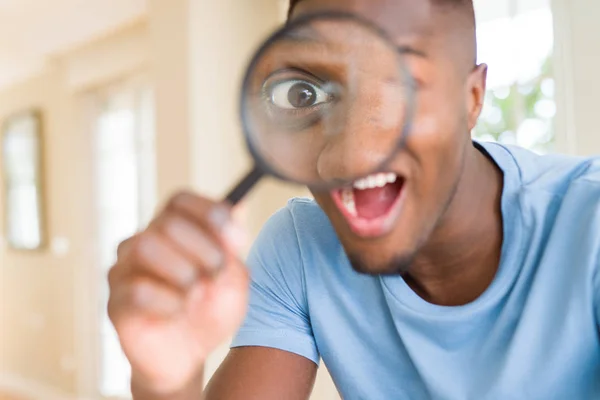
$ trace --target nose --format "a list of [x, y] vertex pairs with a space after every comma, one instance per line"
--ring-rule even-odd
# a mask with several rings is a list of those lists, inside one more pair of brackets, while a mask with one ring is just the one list
[[400, 134], [400, 125], [399, 121], [401, 112], [397, 102], [392, 104], [387, 101], [394, 101], [379, 88], [371, 87], [362, 89], [350, 102], [349, 106], [340, 110], [341, 116], [332, 122], [337, 125], [334, 134], [328, 136], [317, 160], [317, 171], [320, 179], [326, 182], [351, 181], [371, 173], [378, 169], [390, 156], [394, 152]]

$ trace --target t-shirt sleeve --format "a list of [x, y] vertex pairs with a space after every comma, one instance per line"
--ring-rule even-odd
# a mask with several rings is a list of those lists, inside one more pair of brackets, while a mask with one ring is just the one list
[[318, 364], [319, 355], [313, 334], [308, 312], [303, 264], [292, 214], [289, 208], [284, 208], [271, 217], [263, 228], [251, 250], [247, 262], [251, 278], [249, 308], [244, 323], [234, 339], [231, 347], [257, 346], [274, 348], [300, 355]]

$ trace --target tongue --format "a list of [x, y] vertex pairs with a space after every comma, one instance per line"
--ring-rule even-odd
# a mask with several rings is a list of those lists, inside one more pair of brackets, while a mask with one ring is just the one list
[[359, 217], [367, 219], [374, 219], [383, 216], [389, 211], [399, 194], [401, 189], [401, 183], [395, 182], [397, 183], [388, 184], [383, 187], [363, 190], [354, 189], [354, 197], [357, 213]]

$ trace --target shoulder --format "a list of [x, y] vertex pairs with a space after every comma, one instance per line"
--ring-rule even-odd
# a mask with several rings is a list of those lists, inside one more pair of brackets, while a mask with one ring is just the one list
[[[529, 227], [538, 226], [548, 234], [552, 233], [562, 238], [562, 247], [570, 249], [570, 252], [584, 252], [595, 257], [600, 257], [600, 157], [582, 157], [558, 154], [540, 155], [521, 148], [510, 146], [502, 146], [514, 159], [521, 177], [521, 187], [518, 194], [522, 208], [523, 218]], [[597, 268], [596, 261], [591, 263]]]
[[600, 157], [580, 157], [558, 154], [540, 155], [519, 147], [488, 143], [483, 146], [496, 160], [500, 159], [505, 173], [505, 191], [507, 181], [509, 193], [505, 193], [512, 211], [524, 223], [525, 227], [546, 237], [552, 233], [564, 238], [586, 237], [585, 241], [572, 241], [567, 247], [593, 253], [600, 251]]
[[295, 230], [298, 236], [298, 240], [302, 245], [306, 240], [309, 237], [311, 241], [317, 239], [320, 243], [329, 242], [332, 238], [337, 242], [337, 237], [329, 219], [317, 203], [313, 199], [305, 198], [294, 198], [289, 201], [286, 208], [289, 212], [294, 224]]
[[[581, 157], [557, 154], [540, 155], [519, 147], [496, 144], [485, 144], [484, 148], [492, 154], [510, 158], [516, 182], [513, 203], [511, 200], [511, 209], [518, 218], [513, 221], [522, 221], [523, 232], [517, 234], [526, 244], [526, 251], [537, 254], [531, 258], [541, 260], [553, 269], [550, 273], [557, 275], [562, 269], [570, 274], [564, 278], [565, 282], [578, 276], [583, 277], [585, 283], [594, 282], [600, 289], [600, 157]], [[539, 251], [543, 251], [545, 256], [540, 256]]]
[[306, 235], [310, 237], [327, 236], [334, 233], [329, 220], [322, 210], [314, 200], [307, 198], [294, 198], [289, 200], [286, 206], [282, 208], [272, 215], [263, 227], [260, 236], [266, 236], [278, 239], [293, 239], [297, 241]]
[[297, 309], [306, 310], [308, 302], [307, 282], [313, 282], [316, 277], [315, 271], [320, 265], [329, 264], [332, 249], [339, 249], [340, 245], [331, 247], [331, 243], [339, 243], [327, 217], [316, 203], [309, 199], [300, 199], [296, 198], [289, 201], [286, 207], [279, 210], [266, 222], [254, 243], [251, 249], [246, 263], [249, 270], [255, 297], [275, 297], [289, 304], [295, 304]]
[[270, 258], [269, 264], [276, 260], [287, 263], [295, 261], [299, 263], [304, 263], [305, 259], [313, 253], [338, 243], [338, 239], [327, 217], [315, 201], [307, 198], [294, 198], [289, 200], [286, 206], [278, 211], [266, 222], [256, 240], [250, 253], [250, 262], [260, 261], [264, 264]]
[[560, 154], [553, 154], [541, 155], [520, 147], [493, 143], [488, 143], [483, 145], [486, 151], [495, 147], [495, 151], [504, 151], [513, 159], [518, 171], [521, 188], [526, 191], [541, 192], [561, 198], [568, 194], [575, 188], [581, 186], [585, 187], [590, 196], [597, 195], [600, 188], [600, 156], [592, 157], [585, 157]]

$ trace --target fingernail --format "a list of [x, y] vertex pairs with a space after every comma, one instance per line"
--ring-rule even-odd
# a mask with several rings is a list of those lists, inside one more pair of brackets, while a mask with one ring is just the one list
[[220, 228], [227, 224], [230, 220], [230, 214], [229, 210], [225, 207], [221, 205], [217, 205], [210, 211], [209, 215], [209, 219], [211, 223], [214, 227]]
[[191, 315], [201, 315], [205, 306], [202, 301], [206, 292], [202, 283], [198, 283], [191, 288], [188, 294], [188, 303], [190, 306], [190, 311], [189, 309]]
[[196, 274], [196, 270], [193, 268], [181, 268], [179, 272], [179, 278], [180, 282], [183, 286], [188, 287], [192, 285], [195, 281], [197, 277]]
[[137, 286], [134, 290], [134, 297], [133, 302], [139, 307], [143, 307], [147, 306], [150, 302], [152, 298], [153, 293], [152, 288], [146, 284], [142, 284]]
[[220, 270], [223, 266], [225, 262], [225, 258], [222, 252], [214, 248], [210, 248], [205, 255], [206, 259], [207, 266], [210, 270], [214, 272]]
[[246, 243], [247, 239], [245, 231], [240, 227], [234, 223], [228, 223], [224, 228], [222, 233], [225, 239], [229, 244], [238, 249], [243, 247]]

